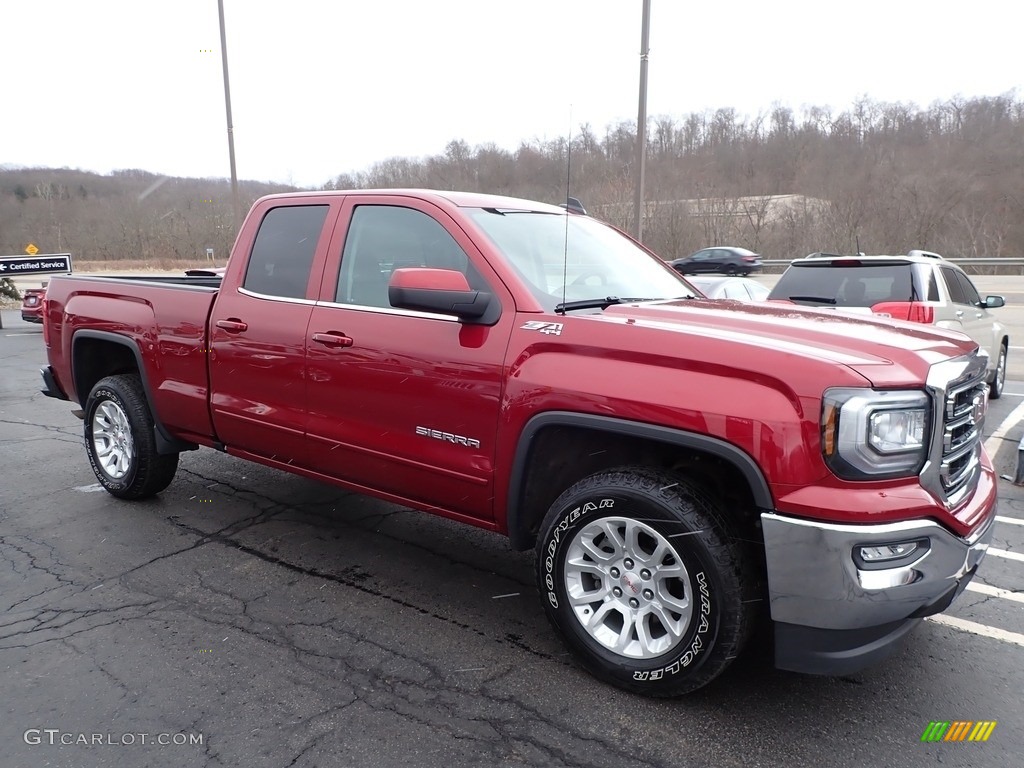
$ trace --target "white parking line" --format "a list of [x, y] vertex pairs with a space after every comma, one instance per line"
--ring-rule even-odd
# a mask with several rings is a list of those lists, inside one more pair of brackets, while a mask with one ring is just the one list
[[986, 554], [1006, 559], [1024, 562], [1024, 554], [995, 548], [989, 547]]
[[994, 465], [996, 455], [1003, 442], [1003, 437], [1021, 421], [1024, 417], [1024, 402], [1022, 402], [1005, 418], [999, 426], [989, 437], [985, 442], [985, 449]]
[[971, 582], [966, 587], [967, 591], [975, 592], [1020, 603], [1024, 603], [1024, 594], [987, 585]]
[[1024, 519], [1021, 519], [1003, 516], [997, 515], [995, 519], [1000, 522], [1011, 524], [1020, 525], [1024, 526]]
[[927, 617], [926, 620], [963, 631], [995, 639], [1024, 647], [1024, 634], [1016, 633], [941, 614]]

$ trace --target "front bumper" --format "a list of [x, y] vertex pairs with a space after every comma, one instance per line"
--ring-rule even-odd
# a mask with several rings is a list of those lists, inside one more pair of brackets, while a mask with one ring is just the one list
[[[983, 525], [965, 540], [933, 521], [919, 520], [873, 525], [843, 525], [793, 518], [774, 513], [762, 513], [771, 616], [775, 624], [776, 666], [785, 670], [830, 675], [847, 674], [879, 662], [898, 648], [898, 642], [923, 617], [944, 611], [971, 580], [991, 541], [995, 514], [994, 506]], [[854, 549], [863, 546], [877, 546], [913, 540], [927, 542], [927, 548], [910, 561], [887, 568], [855, 562]]]

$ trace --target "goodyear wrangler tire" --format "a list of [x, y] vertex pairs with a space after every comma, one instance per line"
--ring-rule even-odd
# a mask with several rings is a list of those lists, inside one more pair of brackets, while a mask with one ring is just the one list
[[537, 571], [542, 600], [550, 621], [583, 666], [597, 677], [619, 687], [649, 696], [677, 696], [705, 686], [728, 666], [746, 643], [753, 625], [752, 603], [756, 600], [755, 581], [748, 572], [750, 562], [739, 539], [729, 536], [725, 519], [709, 495], [679, 476], [644, 468], [626, 468], [599, 473], [574, 484], [554, 502], [543, 523], [537, 547]]
[[139, 377], [133, 374], [121, 374], [104, 378], [95, 385], [86, 402], [85, 411], [85, 443], [90, 463], [99, 482], [111, 494], [122, 499], [140, 499], [152, 496], [165, 489], [172, 481], [178, 465], [178, 454], [161, 455], [157, 452], [153, 418]]

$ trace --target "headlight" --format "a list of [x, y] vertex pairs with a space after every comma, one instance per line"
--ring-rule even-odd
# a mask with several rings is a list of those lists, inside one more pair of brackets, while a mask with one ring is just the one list
[[923, 466], [927, 453], [930, 400], [923, 391], [878, 391], [862, 389], [837, 389], [827, 390], [823, 399], [821, 423], [822, 450], [826, 463], [835, 474], [846, 479], [873, 479], [917, 474]]

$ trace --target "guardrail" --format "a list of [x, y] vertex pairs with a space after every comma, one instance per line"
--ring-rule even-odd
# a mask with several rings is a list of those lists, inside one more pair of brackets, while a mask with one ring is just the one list
[[[961, 266], [991, 266], [1024, 267], [1024, 258], [1010, 257], [1002, 258], [998, 257], [992, 258], [946, 258], [945, 260]], [[787, 259], [762, 259], [762, 264], [766, 266], [787, 266], [797, 259], [785, 260]], [[850, 258], [856, 257], [850, 254]]]

